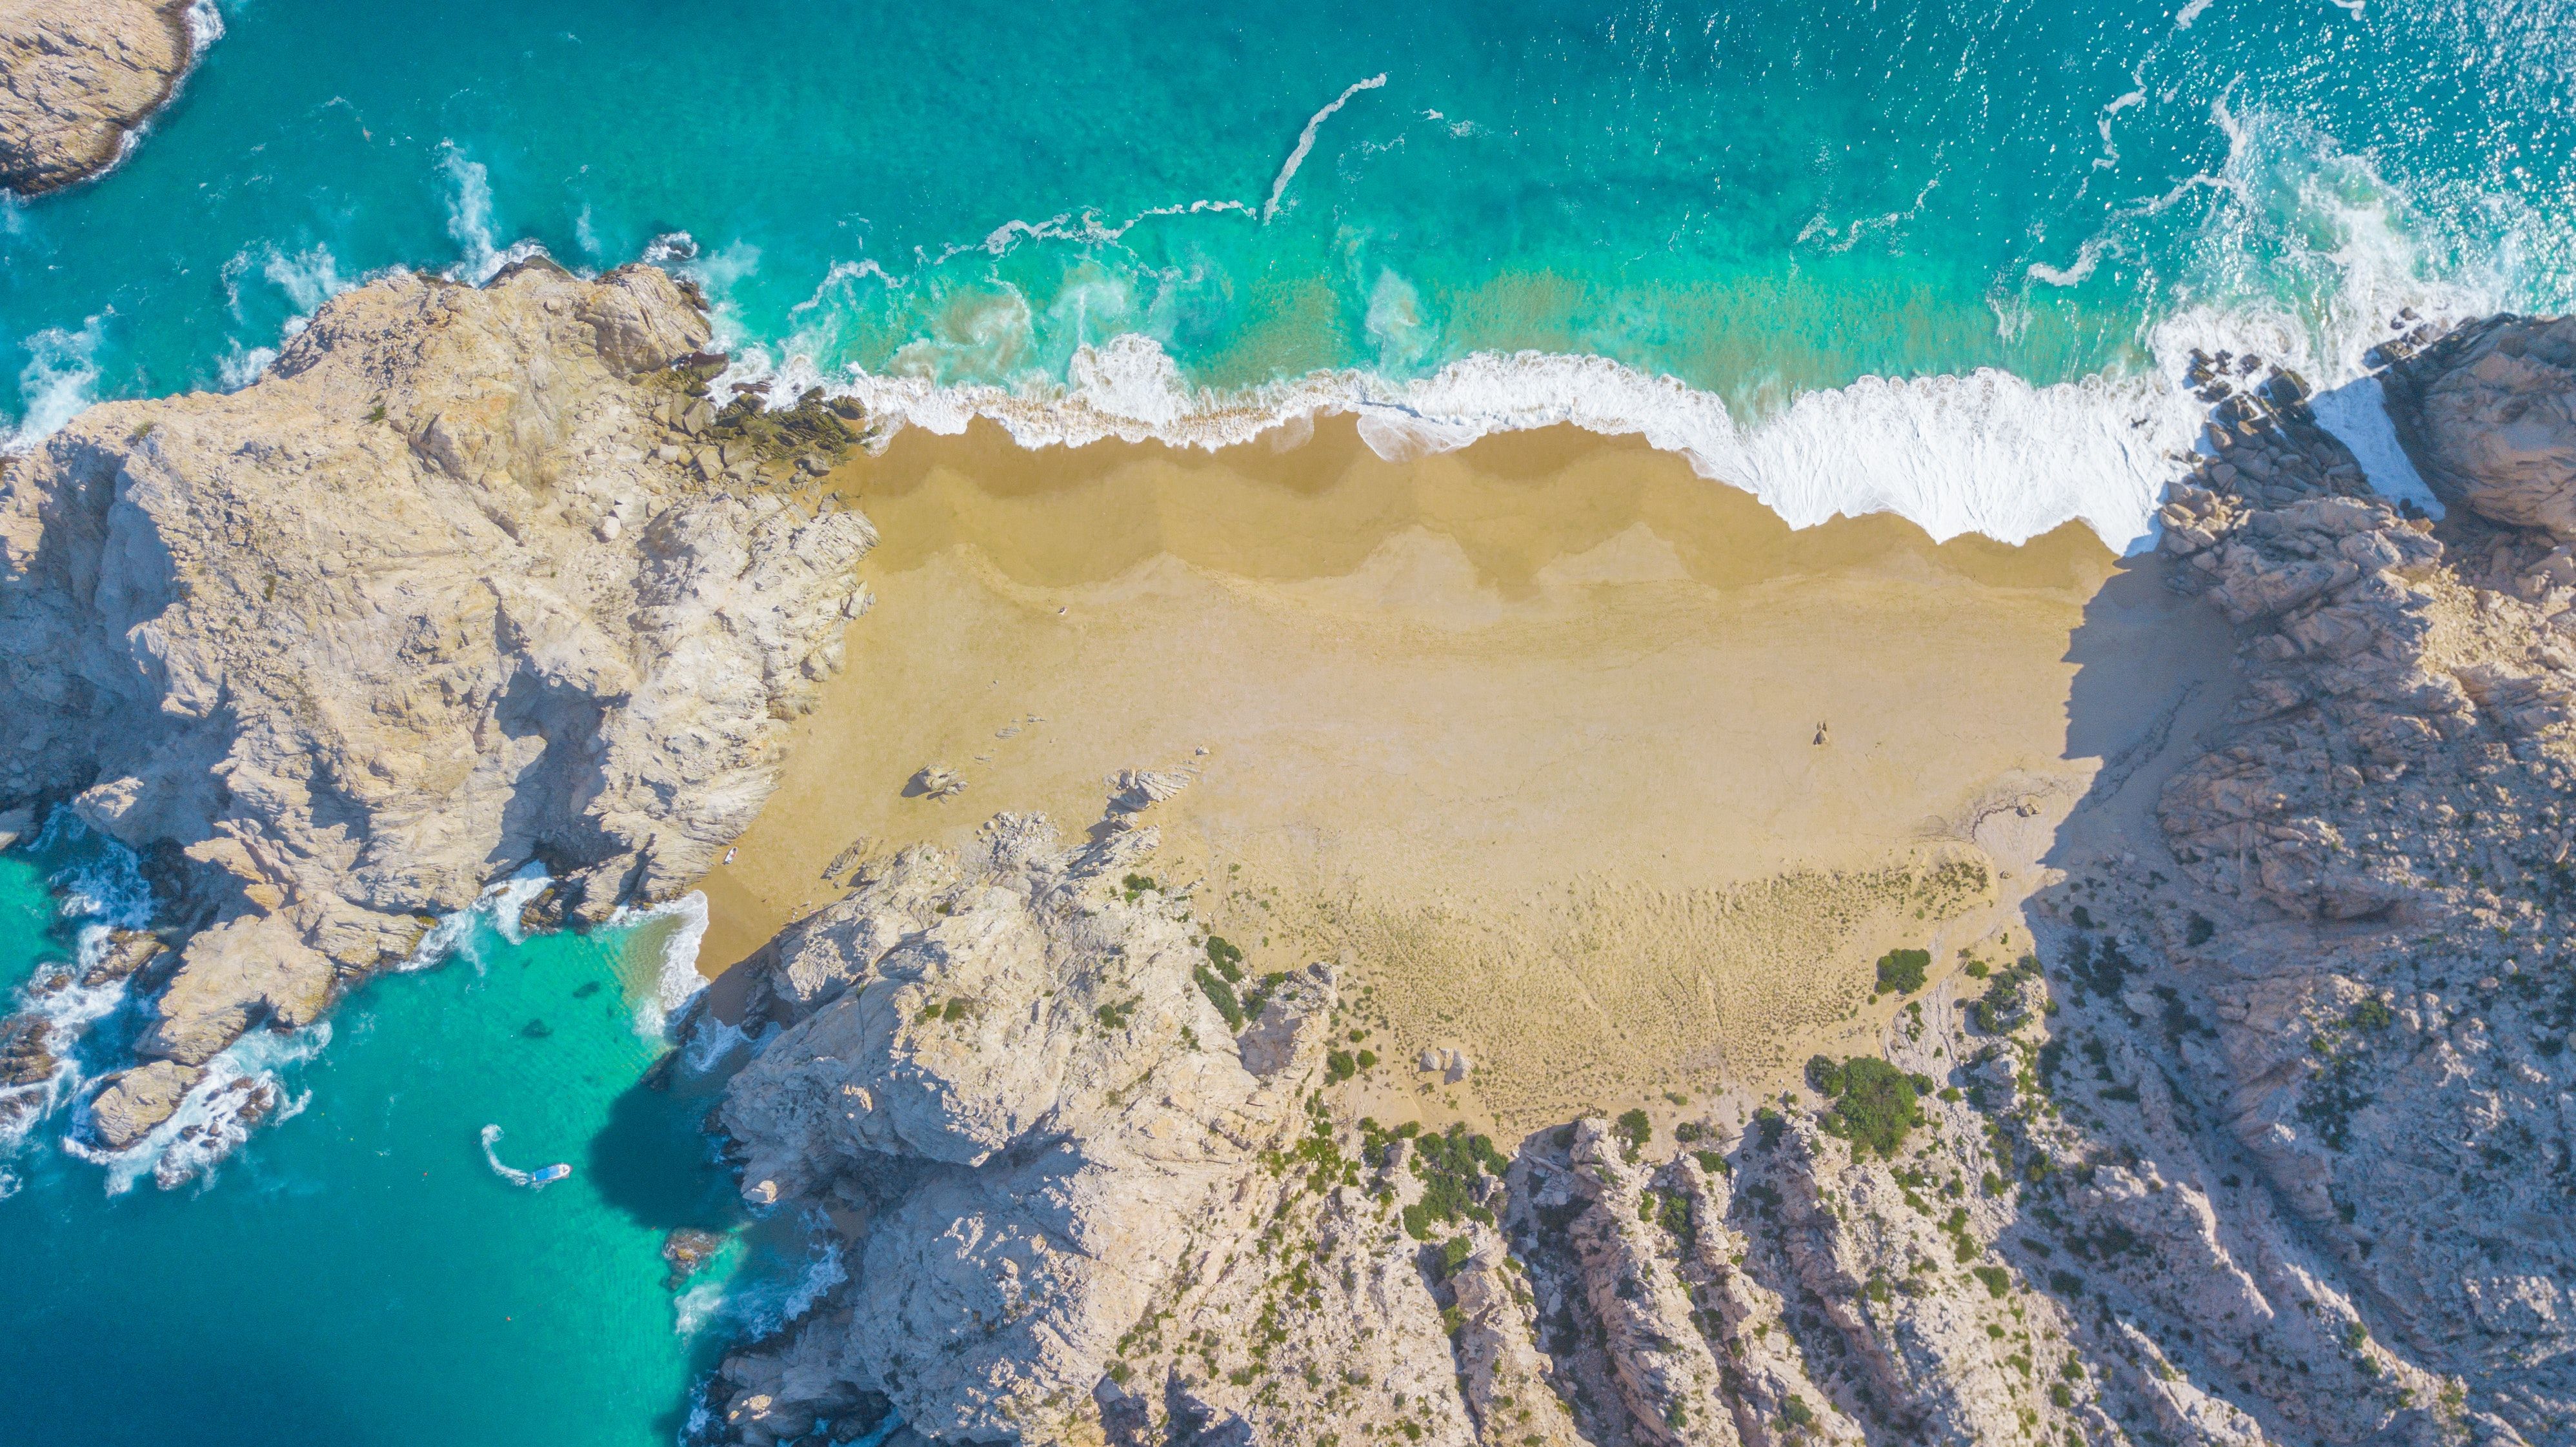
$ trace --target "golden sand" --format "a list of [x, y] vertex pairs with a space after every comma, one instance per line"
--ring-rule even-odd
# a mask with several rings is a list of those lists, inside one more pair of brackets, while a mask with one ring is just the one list
[[[1388, 1108], [1446, 1106], [1507, 1126], [1777, 1077], [1820, 1041], [1868, 1036], [1871, 960], [1897, 945], [1930, 946], [1943, 961], [1993, 931], [2100, 759], [2068, 730], [2080, 624], [2093, 694], [2083, 731], [2112, 740], [2149, 725], [2189, 676], [2223, 674], [2224, 649], [2192, 615], [2074, 525], [2016, 549], [1972, 538], [1937, 545], [1901, 519], [1873, 516], [1794, 533], [1753, 500], [1639, 444], [1553, 428], [1401, 465], [1378, 459], [1345, 421], [1296, 446], [1202, 453], [1115, 444], [1028, 453], [987, 427], [947, 440], [913, 431], [828, 480], [884, 537], [864, 567], [878, 602], [848, 635], [849, 666], [798, 730], [784, 784], [731, 863], [705, 881], [714, 916], [703, 959], [721, 969], [836, 889], [821, 876], [836, 856], [963, 839], [995, 811], [1043, 811], [1073, 836], [1100, 819], [1107, 775], [1124, 768], [1190, 770], [1195, 782], [1146, 816], [1164, 831], [1156, 875], [1265, 971], [1331, 957], [1345, 962]], [[1413, 1075], [1424, 1047], [1462, 1048], [1475, 1068], [1459, 1088]], [[967, 778], [956, 799], [906, 797], [907, 781], [935, 762]]]

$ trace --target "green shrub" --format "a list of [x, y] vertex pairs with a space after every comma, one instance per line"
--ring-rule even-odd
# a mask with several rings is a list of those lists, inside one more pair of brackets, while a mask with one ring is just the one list
[[1211, 934], [1205, 941], [1204, 948], [1210, 963], [1229, 984], [1240, 982], [1243, 976], [1241, 965], [1244, 957], [1242, 950], [1220, 936]]
[[1900, 994], [1911, 994], [1923, 988], [1931, 958], [1928, 951], [1917, 949], [1899, 949], [1888, 952], [1877, 961], [1877, 986], [1880, 991], [1893, 991]]
[[1987, 1287], [1992, 1297], [2001, 1298], [2006, 1295], [2009, 1287], [2009, 1275], [2003, 1268], [1994, 1266], [1979, 1266], [1972, 1269], [1972, 1274]]
[[1466, 1235], [1452, 1237], [1441, 1249], [1441, 1273], [1444, 1277], [1453, 1275], [1465, 1265], [1472, 1255], [1472, 1242]]
[[1195, 967], [1194, 977], [1204, 993], [1225, 1020], [1230, 1030], [1240, 1030], [1246, 1019], [1246, 1013], [1231, 984], [1206, 965]]
[[1618, 1117], [1613, 1126], [1613, 1134], [1623, 1143], [1623, 1153], [1633, 1161], [1651, 1138], [1651, 1119], [1643, 1108], [1633, 1108]]
[[1422, 1134], [1413, 1122], [1387, 1133], [1365, 1119], [1362, 1123], [1364, 1152], [1375, 1162], [1383, 1162], [1385, 1149], [1396, 1139], [1414, 1138], [1410, 1169], [1425, 1184], [1421, 1200], [1401, 1213], [1406, 1234], [1417, 1240], [1430, 1241], [1434, 1225], [1470, 1220], [1491, 1225], [1493, 1212], [1473, 1202], [1477, 1188], [1487, 1172], [1500, 1177], [1509, 1167], [1488, 1136], [1469, 1134], [1463, 1124], [1454, 1124], [1444, 1134]]
[[1334, 1048], [1326, 1053], [1325, 1085], [1330, 1086], [1353, 1077], [1357, 1072], [1356, 1062], [1350, 1053]]
[[1827, 1056], [1819, 1054], [1811, 1057], [1805, 1068], [1805, 1079], [1810, 1088], [1829, 1098], [1840, 1095], [1843, 1088], [1843, 1069]]
[[1909, 1129], [1921, 1124], [1919, 1080], [1874, 1057], [1854, 1057], [1840, 1069], [1841, 1087], [1835, 1103], [1822, 1122], [1824, 1128], [1882, 1156], [1893, 1156], [1901, 1146]]

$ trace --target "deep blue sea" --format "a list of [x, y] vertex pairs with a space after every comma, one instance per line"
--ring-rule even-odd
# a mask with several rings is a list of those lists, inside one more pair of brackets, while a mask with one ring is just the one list
[[[1229, 443], [1315, 409], [1357, 412], [1364, 438], [1391, 454], [1546, 421], [1643, 434], [1802, 523], [1876, 508], [2013, 541], [2079, 518], [2116, 544], [2134, 540], [2197, 415], [2174, 384], [2188, 347], [2257, 349], [2333, 386], [2402, 311], [2567, 310], [2576, 294], [2576, 33], [2560, 0], [1878, 0], [1589, 5], [1501, 1], [898, 5], [848, 0], [218, 0], [222, 36], [131, 158], [98, 182], [28, 203], [0, 197], [0, 431], [23, 447], [93, 400], [243, 386], [326, 298], [389, 266], [484, 278], [532, 245], [581, 270], [657, 258], [700, 280], [742, 373], [853, 392], [893, 419], [947, 431], [988, 416], [1032, 444], [1115, 435]], [[582, 1447], [669, 1442], [717, 1342], [830, 1269], [753, 1238], [675, 1292], [656, 1252], [671, 1226], [739, 1227], [695, 1127], [705, 1099], [644, 1088], [674, 921], [515, 941], [498, 911], [461, 921], [443, 964], [369, 984], [320, 1030], [237, 1057], [226, 1068], [272, 1078], [288, 1111], [209, 1173], [155, 1172], [173, 1143], [103, 1163], [64, 1148], [80, 1075], [0, 1163], [0, 1441], [114, 1447]], [[61, 830], [0, 857], [0, 993], [30, 993], [139, 900], [113, 851]], [[48, 1006], [91, 1011], [92, 1072], [133, 1022], [114, 994]], [[541, 1193], [510, 1184], [482, 1154], [486, 1123], [506, 1164], [577, 1167]]]

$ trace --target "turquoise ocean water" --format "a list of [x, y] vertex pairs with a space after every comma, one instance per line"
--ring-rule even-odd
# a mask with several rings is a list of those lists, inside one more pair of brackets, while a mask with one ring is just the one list
[[[91, 400], [240, 385], [329, 294], [393, 265], [486, 276], [526, 243], [580, 269], [665, 257], [703, 281], [745, 370], [842, 387], [926, 426], [991, 415], [1033, 441], [1119, 433], [1217, 441], [1315, 406], [1357, 411], [1376, 446], [1446, 445], [1491, 427], [1566, 419], [1645, 433], [1800, 520], [1890, 506], [1936, 529], [2021, 537], [2073, 517], [2128, 538], [2193, 415], [2171, 386], [2180, 348], [2254, 345], [2336, 383], [2398, 310], [2565, 309], [2576, 297], [2576, 32], [2559, 0], [2108, 0], [2104, 3], [1354, 4], [911, 5], [657, 0], [221, 0], [224, 36], [134, 157], [97, 183], [31, 203], [0, 199], [0, 425], [24, 445]], [[443, 966], [366, 986], [320, 1031], [236, 1064], [272, 1076], [293, 1109], [212, 1171], [160, 1188], [147, 1160], [97, 1163], [61, 1146], [68, 1101], [0, 1160], [0, 1440], [76, 1444], [618, 1444], [670, 1441], [706, 1352], [741, 1314], [772, 1310], [818, 1267], [751, 1242], [681, 1295], [663, 1289], [657, 1247], [672, 1225], [734, 1225], [694, 1127], [705, 1100], [641, 1088], [668, 919], [587, 937], [512, 941], [482, 917]], [[77, 954], [81, 921], [134, 903], [109, 851], [58, 835], [0, 858], [0, 991], [17, 993]], [[475, 1136], [489, 1122], [509, 1164], [573, 1163], [571, 1181], [531, 1193], [493, 1173]], [[88, 1038], [103, 1060], [133, 1021], [108, 998]]]
[[[327, 293], [387, 265], [486, 273], [522, 241], [579, 267], [619, 264], [680, 233], [745, 355], [843, 383], [863, 368], [879, 401], [954, 426], [957, 409], [917, 389], [991, 384], [1024, 396], [1083, 382], [1139, 428], [1177, 430], [1169, 387], [1244, 395], [1285, 379], [1360, 369], [1326, 392], [1374, 391], [1431, 418], [1435, 435], [1566, 414], [1656, 436], [1801, 521], [1873, 506], [2012, 538], [2081, 515], [2111, 536], [2138, 523], [2158, 452], [2189, 439], [2189, 419], [2101, 380], [2167, 376], [2180, 345], [2256, 343], [2335, 381], [2394, 310], [2565, 307], [2575, 287], [2576, 34], [2560, 0], [2128, 0], [2085, 6], [1966, 0], [1625, 4], [1106, 3], [1069, 11], [984, 0], [929, 6], [809, 0], [473, 0], [220, 0], [226, 36], [139, 153], [100, 183], [0, 213], [1, 411], [38, 430], [86, 399], [235, 384]], [[1522, 350], [1612, 359], [1634, 375], [1485, 367], [1424, 392], [1446, 367]], [[1984, 367], [2031, 384], [1845, 393], [1861, 377], [1956, 378]], [[1082, 347], [1149, 337], [1153, 366], [1077, 367]], [[1022, 415], [1024, 436], [1069, 431]]]
[[[163, 1189], [152, 1170], [188, 1147], [160, 1138], [120, 1159], [90, 1160], [61, 1143], [77, 1084], [0, 1161], [0, 1442], [69, 1446], [188, 1443], [195, 1447], [668, 1444], [686, 1421], [692, 1385], [731, 1335], [774, 1315], [833, 1265], [803, 1260], [790, 1223], [742, 1234], [696, 1279], [669, 1290], [660, 1247], [675, 1226], [741, 1233], [744, 1226], [698, 1126], [712, 1100], [686, 1076], [658, 1091], [642, 1080], [664, 1047], [657, 1031], [659, 974], [675, 920], [512, 943], [489, 912], [458, 922], [453, 950], [438, 967], [370, 982], [319, 1028], [290, 1039], [256, 1036], [217, 1067], [270, 1077], [282, 1108], [236, 1153]], [[79, 957], [82, 933], [138, 902], [129, 867], [112, 848], [59, 832], [0, 858], [0, 989], [13, 993]], [[117, 1001], [88, 1027], [78, 1063], [87, 1074], [119, 1061], [136, 1024], [131, 1007]], [[486, 1162], [480, 1132], [501, 1125], [494, 1156], [514, 1170], [566, 1162], [571, 1178], [535, 1191], [511, 1184]]]

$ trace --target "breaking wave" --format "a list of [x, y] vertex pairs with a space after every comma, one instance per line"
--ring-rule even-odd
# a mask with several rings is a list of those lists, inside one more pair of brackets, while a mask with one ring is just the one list
[[609, 918], [608, 925], [634, 930], [633, 945], [655, 950], [655, 968], [650, 988], [642, 991], [634, 1013], [638, 1033], [649, 1039], [666, 1039], [708, 983], [697, 967], [698, 954], [710, 921], [704, 894], [693, 891], [667, 903], [643, 908], [624, 907]]
[[[1074, 348], [1059, 380], [1011, 364], [1041, 354], [1038, 310], [1014, 291], [987, 298], [945, 340], [907, 345], [881, 370], [831, 361], [847, 340], [834, 312], [856, 306], [863, 281], [894, 292], [914, 284], [868, 263], [838, 265], [794, 315], [799, 330], [781, 342], [731, 335], [736, 359], [723, 384], [767, 384], [774, 404], [813, 388], [854, 399], [887, 422], [952, 435], [985, 418], [1027, 447], [1074, 446], [1111, 439], [1210, 449], [1297, 437], [1319, 417], [1352, 416], [1369, 447], [1392, 462], [1455, 449], [1490, 435], [1563, 424], [1610, 436], [1636, 436], [1685, 459], [1699, 475], [1749, 491], [1796, 528], [1840, 517], [1893, 511], [1942, 540], [1970, 532], [2016, 544], [2078, 520], [2117, 550], [2145, 544], [2164, 488], [2189, 465], [2205, 410], [2182, 380], [2193, 350], [2258, 355], [2298, 371], [2319, 391], [2355, 384], [2370, 374], [2369, 354], [2401, 313], [2440, 323], [2527, 302], [2520, 261], [2561, 223], [2515, 213], [2501, 231], [2473, 236], [2434, 216], [2360, 157], [2303, 123], [2216, 103], [2208, 120], [2227, 145], [2220, 165], [2112, 213], [2060, 266], [2034, 258], [1994, 310], [2006, 338], [2027, 327], [2035, 292], [2079, 286], [2104, 262], [2148, 256], [2178, 207], [2200, 214], [2161, 318], [2143, 327], [2136, 362], [2067, 381], [2039, 384], [1998, 368], [1904, 378], [1875, 376], [1799, 394], [1762, 416], [1738, 415], [1719, 393], [1599, 355], [1477, 351], [1421, 375], [1403, 375], [1429, 349], [1416, 292], [1391, 270], [1380, 276], [1367, 327], [1382, 366], [1329, 369], [1233, 391], [1194, 386], [1159, 338], [1137, 331]], [[729, 277], [674, 254], [721, 301]], [[1345, 100], [1374, 82], [1362, 82], [1316, 115], [1302, 141]], [[2441, 214], [2494, 212], [2450, 197]], [[942, 380], [958, 373], [1010, 376], [1009, 382]]]
[[330, 1044], [331, 1028], [326, 1022], [288, 1034], [256, 1029], [208, 1061], [198, 1082], [191, 1087], [171, 1116], [130, 1147], [115, 1152], [85, 1143], [75, 1131], [62, 1142], [67, 1153], [104, 1167], [108, 1195], [126, 1194], [147, 1175], [163, 1191], [194, 1183], [211, 1187], [218, 1167], [261, 1123], [283, 1121], [300, 1113], [310, 1103], [310, 1090], [290, 1093], [284, 1078], [287, 1068], [313, 1060]]

